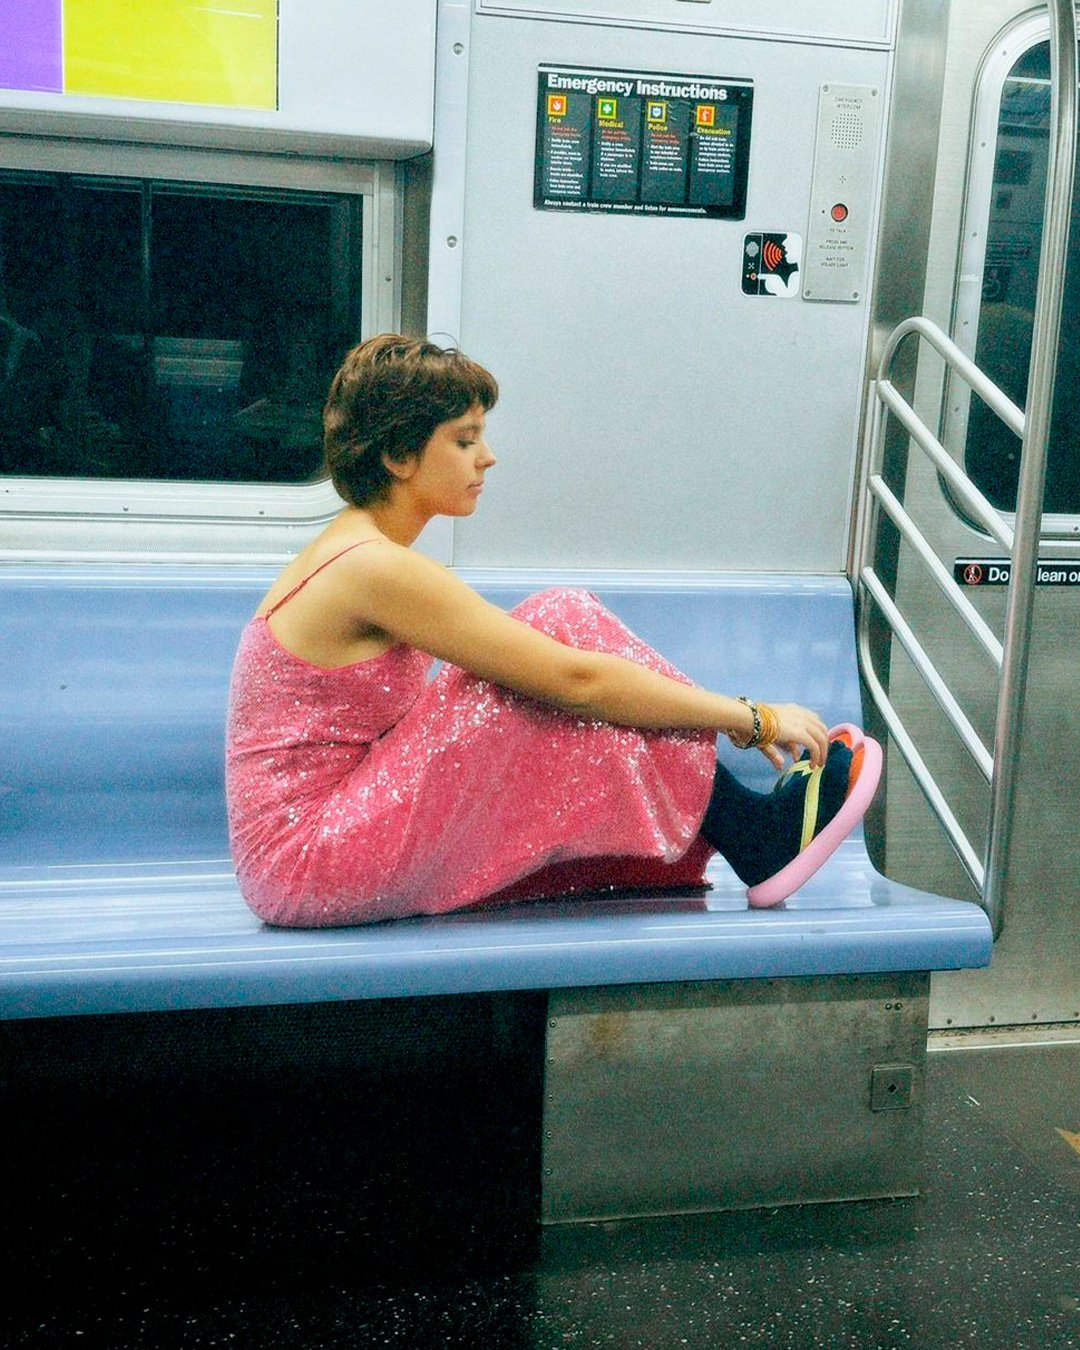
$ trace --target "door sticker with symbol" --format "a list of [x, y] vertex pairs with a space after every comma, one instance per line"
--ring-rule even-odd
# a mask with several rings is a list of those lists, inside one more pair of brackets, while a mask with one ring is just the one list
[[790, 232], [748, 233], [744, 238], [742, 269], [742, 290], [746, 295], [791, 298], [799, 294], [802, 253], [802, 236]]

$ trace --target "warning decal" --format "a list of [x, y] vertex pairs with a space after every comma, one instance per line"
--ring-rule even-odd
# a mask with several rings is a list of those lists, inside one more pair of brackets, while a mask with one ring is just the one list
[[803, 243], [801, 235], [789, 232], [749, 233], [744, 239], [742, 279], [742, 289], [747, 295], [791, 298], [799, 293]]
[[[1009, 558], [958, 558], [954, 563], [954, 580], [959, 584], [970, 587], [984, 587], [1007, 586], [1010, 580], [1012, 565]], [[1040, 586], [1080, 586], [1080, 561], [1072, 559], [1038, 560], [1036, 574], [1036, 584]]]

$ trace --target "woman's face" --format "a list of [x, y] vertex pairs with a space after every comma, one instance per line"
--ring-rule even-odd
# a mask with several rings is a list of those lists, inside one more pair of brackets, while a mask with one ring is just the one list
[[467, 516], [475, 511], [486, 472], [497, 461], [485, 439], [485, 411], [479, 403], [460, 417], [439, 424], [419, 455], [398, 467], [397, 477], [410, 499], [426, 515]]

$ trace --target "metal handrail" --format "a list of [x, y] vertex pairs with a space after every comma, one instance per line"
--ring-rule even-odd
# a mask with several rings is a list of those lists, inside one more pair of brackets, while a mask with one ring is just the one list
[[922, 556], [939, 588], [961, 616], [999, 673], [1003, 660], [1003, 646], [975, 607], [952, 581], [947, 569], [930, 547], [924, 536], [916, 529], [896, 496], [879, 475], [873, 475], [869, 484], [869, 490], [890, 517], [900, 533]]
[[[1076, 148], [1077, 56], [1075, 16], [1071, 0], [1050, 0], [1051, 110], [1052, 129], [1026, 413], [1021, 411], [941, 330], [922, 316], [900, 323], [887, 340], [875, 379], [856, 575], [861, 597], [858, 644], [864, 679], [894, 739], [977, 888], [996, 937], [1004, 923], [1006, 870], [1014, 816], [1017, 750], [1021, 740], [1050, 424], [1064, 288], [1064, 269], [1072, 204]], [[1011, 528], [961, 469], [888, 378], [898, 347], [912, 334], [933, 346], [948, 367], [1023, 441], [1015, 523]], [[881, 475], [887, 418], [894, 415], [949, 485], [957, 499], [1012, 559], [1003, 644], [998, 642]], [[993, 754], [987, 751], [869, 562], [881, 510], [888, 515], [1000, 672]], [[881, 613], [953, 725], [990, 786], [988, 841], [982, 863], [907, 731], [873, 664], [868, 617], [873, 604]]]
[[1003, 648], [881, 474], [888, 417], [894, 415], [917, 446], [946, 478], [956, 496], [1008, 554], [1014, 541], [1011, 529], [951, 457], [934, 434], [888, 378], [897, 352], [904, 340], [913, 335], [935, 349], [952, 372], [966, 383], [1017, 434], [1023, 436], [1025, 416], [930, 319], [914, 316], [897, 325], [886, 342], [873, 386], [873, 417], [868, 447], [862, 530], [856, 576], [860, 594], [858, 648], [861, 669], [867, 688], [915, 779], [981, 896], [985, 891], [986, 865], [948, 804], [947, 799], [908, 732], [875, 667], [870, 636], [870, 609], [875, 606], [907, 653], [912, 664], [952, 724], [984, 778], [992, 783], [995, 758], [983, 743], [871, 564], [872, 548], [881, 511], [887, 515], [983, 649], [998, 677], [1004, 662]]
[[948, 367], [955, 372], [1007, 427], [1020, 437], [1024, 434], [1025, 414], [939, 327], [925, 317], [914, 316], [899, 323], [887, 340], [879, 363], [877, 395], [886, 408], [898, 418], [935, 465], [969, 513], [1006, 551], [1011, 552], [1014, 541], [1014, 530], [964, 472], [934, 434], [930, 431], [885, 375], [900, 345], [909, 335], [916, 334], [936, 350]]

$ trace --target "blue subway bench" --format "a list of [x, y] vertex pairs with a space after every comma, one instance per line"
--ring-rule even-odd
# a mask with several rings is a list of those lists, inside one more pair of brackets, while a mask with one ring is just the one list
[[[22, 1019], [534, 991], [547, 994], [542, 1218], [549, 1222], [915, 1192], [917, 1185], [930, 973], [987, 964], [993, 941], [980, 908], [894, 884], [874, 870], [860, 832], [794, 897], [776, 911], [750, 911], [734, 874], [717, 858], [703, 892], [571, 898], [338, 930], [294, 931], [265, 927], [243, 905], [229, 860], [223, 794], [223, 733], [229, 673], [238, 635], [272, 576], [255, 566], [8, 563], [0, 590], [0, 684], [5, 744], [0, 770], [0, 1017]], [[862, 721], [849, 585], [842, 577], [484, 572], [463, 575], [506, 608], [546, 585], [584, 585], [697, 681], [710, 687], [814, 705], [829, 722]], [[773, 773], [764, 760], [723, 743], [721, 752], [745, 781], [764, 788]]]

